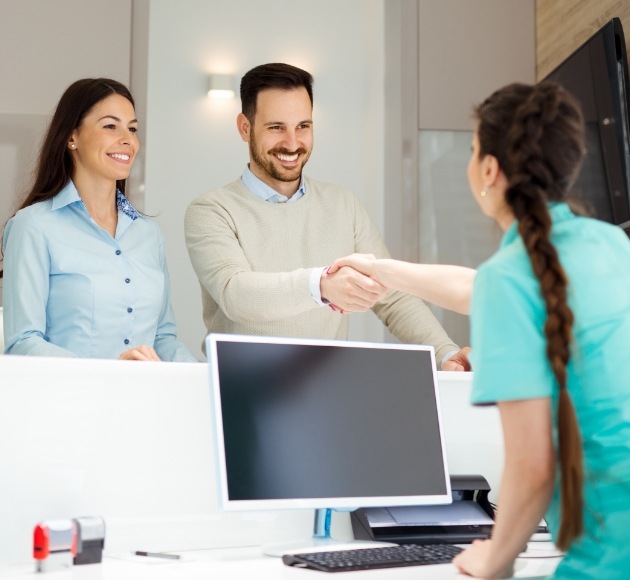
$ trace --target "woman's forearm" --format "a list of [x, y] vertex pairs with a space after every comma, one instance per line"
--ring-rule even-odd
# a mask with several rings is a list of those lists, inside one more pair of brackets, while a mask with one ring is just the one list
[[430, 303], [463, 314], [469, 314], [473, 282], [476, 274], [476, 269], [449, 265], [417, 264], [389, 259], [376, 260], [374, 276], [377, 280], [387, 287], [415, 295]]
[[453, 563], [462, 572], [471, 576], [490, 579], [500, 579], [512, 577], [515, 558], [525, 549], [529, 539], [545, 512], [553, 491], [555, 468], [555, 460], [552, 439], [550, 401], [548, 397], [538, 399], [511, 401], [499, 403], [505, 443], [505, 461], [495, 522], [490, 540], [476, 541], [468, 548], [454, 558]]
[[507, 402], [499, 404], [505, 440], [505, 463], [501, 481], [497, 512], [492, 536], [499, 567], [511, 562], [525, 549], [531, 534], [535, 531], [549, 504], [554, 486], [555, 463], [551, 432], [551, 416], [549, 399], [534, 399], [536, 400]]

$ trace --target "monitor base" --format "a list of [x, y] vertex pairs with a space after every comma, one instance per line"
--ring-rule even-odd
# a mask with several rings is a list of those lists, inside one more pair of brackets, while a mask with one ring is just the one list
[[296, 541], [266, 544], [262, 546], [262, 551], [264, 555], [276, 557], [280, 557], [286, 554], [291, 554], [308, 552], [342, 550], [392, 546], [396, 544], [386, 542], [365, 540], [337, 540], [331, 537], [330, 533], [331, 515], [332, 509], [316, 509], [314, 516], [314, 531], [313, 536]]

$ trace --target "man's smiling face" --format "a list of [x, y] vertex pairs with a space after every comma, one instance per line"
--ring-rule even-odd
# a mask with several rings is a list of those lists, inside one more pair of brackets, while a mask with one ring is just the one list
[[257, 177], [280, 193], [289, 197], [294, 194], [299, 186], [303, 168], [312, 152], [313, 139], [312, 105], [306, 89], [301, 87], [296, 89], [267, 89], [260, 92], [257, 98], [256, 114], [252, 125], [241, 114], [238, 128], [244, 140], [249, 141], [250, 159], [250, 169]]

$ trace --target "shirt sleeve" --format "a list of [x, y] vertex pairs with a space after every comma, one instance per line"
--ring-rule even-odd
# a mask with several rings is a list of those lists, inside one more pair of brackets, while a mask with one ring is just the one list
[[50, 343], [47, 339], [46, 311], [49, 289], [50, 263], [47, 242], [40, 229], [29, 214], [18, 213], [8, 223], [5, 230], [3, 243], [4, 259], [4, 274], [3, 297], [5, 348], [5, 354], [62, 357], [76, 357], [74, 353]]
[[315, 302], [318, 306], [326, 306], [327, 304], [322, 301], [321, 292], [321, 288], [320, 284], [322, 275], [326, 267], [318, 267], [312, 269], [309, 280], [309, 285], [312, 297]]
[[502, 401], [531, 399], [550, 396], [555, 383], [546, 354], [546, 338], [544, 334], [544, 325], [546, 314], [537, 279], [531, 273], [519, 275], [494, 267], [480, 267], [474, 283], [471, 308], [471, 325], [473, 380], [472, 403], [485, 404]]
[[171, 305], [170, 292], [170, 282], [163, 244], [162, 237], [160, 233], [160, 255], [164, 277], [164, 286], [163, 301], [155, 337], [154, 348], [161, 360], [175, 362], [198, 362], [190, 350], [177, 338], [177, 334], [175, 320]]

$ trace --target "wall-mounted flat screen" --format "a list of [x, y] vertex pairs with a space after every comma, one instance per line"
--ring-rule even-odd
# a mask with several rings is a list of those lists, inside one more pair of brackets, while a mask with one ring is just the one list
[[557, 80], [581, 102], [586, 122], [587, 154], [581, 174], [572, 192], [594, 216], [605, 221], [622, 226], [627, 232], [630, 225], [630, 126], [628, 114], [630, 90], [626, 46], [621, 21], [614, 17], [545, 78]]

